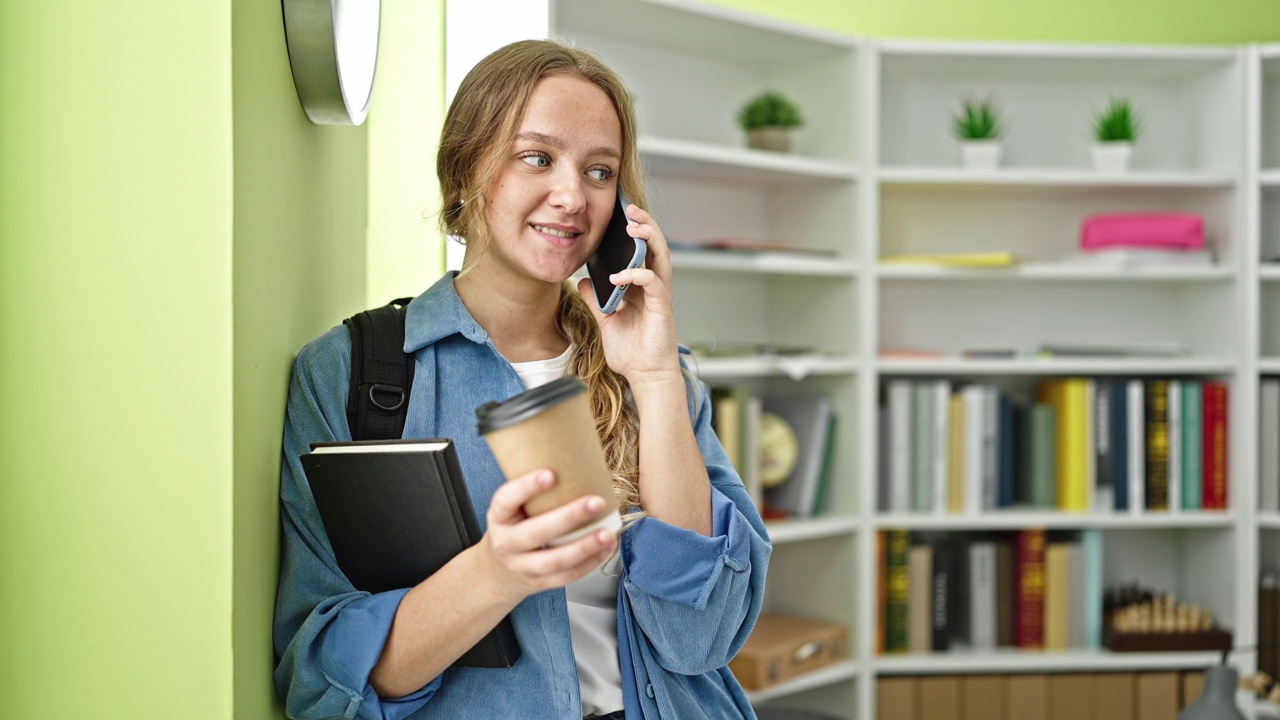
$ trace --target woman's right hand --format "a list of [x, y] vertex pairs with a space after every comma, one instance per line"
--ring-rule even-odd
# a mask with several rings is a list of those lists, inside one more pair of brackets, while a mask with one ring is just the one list
[[606, 561], [616, 548], [617, 536], [609, 530], [600, 529], [558, 547], [547, 547], [549, 542], [587, 524], [600, 515], [606, 500], [597, 494], [579, 497], [558, 508], [534, 517], [527, 516], [523, 509], [526, 502], [555, 485], [553, 471], [542, 469], [505, 482], [495, 493], [487, 512], [488, 529], [476, 547], [492, 569], [498, 586], [516, 603], [537, 592], [565, 586], [579, 579]]

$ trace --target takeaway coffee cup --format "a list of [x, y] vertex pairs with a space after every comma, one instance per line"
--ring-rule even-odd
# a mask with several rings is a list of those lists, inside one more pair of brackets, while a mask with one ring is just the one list
[[569, 542], [601, 527], [615, 531], [621, 527], [620, 515], [613, 502], [612, 482], [587, 398], [586, 384], [576, 377], [564, 377], [499, 402], [486, 403], [476, 409], [478, 432], [483, 435], [507, 478], [515, 478], [541, 468], [550, 468], [556, 475], [556, 485], [527, 502], [524, 509], [529, 516], [535, 516], [587, 494], [601, 495], [607, 502], [598, 519], [550, 543], [556, 545]]

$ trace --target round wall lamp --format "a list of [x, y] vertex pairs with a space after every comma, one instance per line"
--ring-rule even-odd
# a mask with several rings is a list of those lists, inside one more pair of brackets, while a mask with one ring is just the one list
[[295, 87], [304, 110], [313, 123], [361, 125], [368, 114], [377, 62], [380, 20], [380, 0], [282, 0], [287, 47]]

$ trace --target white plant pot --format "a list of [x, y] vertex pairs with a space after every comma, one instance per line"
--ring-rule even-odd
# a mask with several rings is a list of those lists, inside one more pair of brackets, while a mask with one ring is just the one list
[[1097, 144], [1091, 148], [1093, 161], [1095, 169], [1102, 173], [1123, 173], [1128, 170], [1132, 148], [1132, 143], [1126, 142], [1111, 142]]
[[996, 140], [987, 140], [985, 141], [962, 141], [960, 145], [963, 165], [966, 169], [988, 171], [996, 169], [999, 164], [1003, 147], [1001, 142]]

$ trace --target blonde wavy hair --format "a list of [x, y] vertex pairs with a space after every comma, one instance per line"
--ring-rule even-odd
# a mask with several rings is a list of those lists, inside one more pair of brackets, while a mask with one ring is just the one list
[[[541, 78], [564, 75], [582, 78], [600, 88], [613, 103], [623, 132], [618, 183], [631, 202], [647, 208], [636, 140], [636, 121], [632, 97], [618, 75], [592, 54], [551, 40], [528, 40], [511, 43], [484, 58], [465, 76], [446, 115], [437, 156], [437, 173], [443, 199], [440, 222], [445, 234], [468, 246], [467, 259], [460, 274], [465, 274], [488, 248], [491, 238], [486, 219], [487, 191], [513, 144], [534, 87]], [[607, 367], [598, 323], [571, 283], [562, 286], [556, 328], [575, 348], [568, 371], [585, 381], [598, 432], [611, 473], [617, 504], [623, 512], [640, 507], [638, 453], [638, 417], [625, 378]]]

